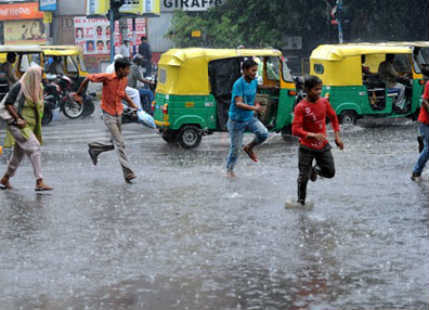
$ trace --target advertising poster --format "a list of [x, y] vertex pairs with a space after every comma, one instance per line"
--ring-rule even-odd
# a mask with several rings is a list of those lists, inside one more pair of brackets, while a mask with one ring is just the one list
[[87, 15], [106, 15], [110, 7], [110, 1], [108, 0], [88, 0], [86, 1], [87, 5]]
[[5, 44], [45, 44], [47, 40], [47, 36], [45, 26], [41, 20], [23, 20], [19, 21], [10, 21], [4, 22], [4, 38]]
[[48, 11], [53, 12], [57, 10], [57, 0], [39, 0], [39, 10], [42, 11]]
[[[111, 43], [110, 40], [110, 26], [109, 21], [105, 18], [87, 18], [84, 16], [80, 17], [74, 17], [75, 43], [81, 47], [85, 55], [105, 55], [110, 54]], [[130, 51], [132, 51], [132, 46], [141, 44], [140, 37], [146, 35], [146, 25], [145, 18], [136, 18], [136, 39], [133, 41], [132, 20], [128, 19], [128, 36]], [[114, 36], [115, 40], [114, 44], [118, 51], [122, 40], [119, 31], [119, 25], [117, 21], [115, 27], [116, 30]]]

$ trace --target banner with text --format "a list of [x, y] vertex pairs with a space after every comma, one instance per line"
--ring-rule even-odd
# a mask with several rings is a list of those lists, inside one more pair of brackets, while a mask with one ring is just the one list
[[123, 13], [127, 14], [146, 15], [159, 15], [160, 13], [160, 0], [125, 0], [125, 4], [121, 5], [120, 12]]
[[110, 3], [109, 0], [88, 0], [86, 1], [87, 7], [87, 15], [106, 15], [110, 7]]
[[53, 12], [57, 10], [57, 0], [39, 0], [39, 9], [40, 11]]

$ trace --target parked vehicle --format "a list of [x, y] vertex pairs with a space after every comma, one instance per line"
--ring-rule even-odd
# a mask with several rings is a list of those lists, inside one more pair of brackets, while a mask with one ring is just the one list
[[[340, 122], [354, 124], [358, 118], [367, 116], [388, 118], [407, 117], [413, 118], [417, 115], [421, 102], [421, 97], [424, 86], [423, 74], [416, 64], [413, 55], [414, 47], [404, 42], [388, 42], [376, 44], [368, 43], [321, 45], [312, 52], [310, 60], [310, 73], [321, 78], [324, 84], [322, 95], [329, 97], [331, 105], [339, 116]], [[395, 55], [394, 65], [397, 72], [409, 78], [399, 81], [406, 85], [405, 94], [406, 101], [402, 109], [394, 105], [398, 93], [390, 92], [378, 74], [379, 65], [385, 60], [387, 54]]]
[[280, 51], [271, 49], [252, 50], [248, 49], [212, 49], [190, 48], [188, 49], [172, 49], [162, 55], [158, 65], [157, 85], [155, 98], [154, 115], [155, 121], [164, 140], [169, 143], [178, 143], [185, 148], [192, 148], [199, 145], [203, 135], [226, 130], [232, 87], [234, 83], [241, 75], [241, 63], [247, 57], [254, 57], [262, 67], [262, 77], [258, 79], [260, 86], [257, 93], [266, 106], [265, 113], [260, 119], [271, 131], [280, 132], [284, 135], [290, 134], [293, 109], [296, 93], [292, 77]]
[[68, 77], [64, 75], [60, 76], [49, 74], [47, 74], [44, 86], [44, 112], [42, 120], [42, 124], [45, 125], [49, 124], [52, 120], [53, 116], [53, 110], [58, 109], [64, 113], [64, 115], [71, 119], [75, 119], [81, 116], [83, 112], [83, 106], [74, 100], [71, 95], [73, 91], [72, 87], [73, 81]]
[[[72, 85], [71, 87], [73, 91], [77, 90], [82, 82], [88, 75], [84, 62], [81, 48], [77, 46], [59, 45], [54, 46], [42, 46], [42, 50], [44, 55], [44, 67], [46, 72], [55, 74], [58, 72], [50, 72], [50, 67], [55, 60], [60, 60], [61, 67], [63, 74], [72, 80]], [[83, 106], [83, 110], [80, 116], [84, 117], [91, 115], [95, 109], [94, 99], [96, 94], [87, 94], [87, 89], [85, 93]]]

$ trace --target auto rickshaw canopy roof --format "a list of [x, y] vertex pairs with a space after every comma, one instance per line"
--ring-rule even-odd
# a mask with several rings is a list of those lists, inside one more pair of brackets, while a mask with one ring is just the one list
[[393, 42], [389, 43], [365, 43], [347, 44], [343, 44], [321, 45], [314, 50], [311, 55], [310, 59], [329, 61], [341, 61], [348, 57], [375, 54], [411, 54], [412, 50], [410, 46], [405, 44], [401, 45], [395, 44]]
[[51, 45], [49, 46], [43, 46], [41, 47], [45, 55], [60, 56], [71, 56], [80, 55], [82, 51], [80, 47], [79, 46], [71, 45]]
[[208, 65], [211, 61], [222, 59], [226, 59], [240, 57], [249, 57], [253, 56], [260, 57], [270, 56], [275, 57], [281, 57], [282, 53], [278, 50], [272, 49], [215, 49], [193, 48], [187, 48], [185, 49], [171, 49], [162, 55], [158, 64], [159, 70], [157, 92], [166, 94], [185, 95], [208, 95], [211, 89], [209, 80]]
[[40, 46], [38, 45], [0, 45], [0, 53], [6, 53], [10, 52], [21, 53], [40, 53], [42, 50]]

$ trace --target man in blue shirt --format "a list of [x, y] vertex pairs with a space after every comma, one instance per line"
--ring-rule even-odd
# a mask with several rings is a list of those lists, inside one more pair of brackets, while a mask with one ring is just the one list
[[255, 137], [251, 142], [243, 147], [243, 149], [253, 161], [257, 162], [258, 159], [253, 149], [256, 146], [263, 143], [268, 138], [268, 131], [264, 125], [255, 117], [255, 112], [262, 112], [263, 108], [258, 103], [254, 104], [258, 85], [256, 78], [258, 68], [258, 64], [253, 59], [248, 59], [243, 64], [243, 76], [235, 82], [232, 91], [232, 99], [229, 111], [229, 119], [227, 125], [231, 141], [229, 153], [227, 159], [227, 177], [235, 177], [234, 169], [242, 142], [244, 132], [247, 131], [254, 133]]

